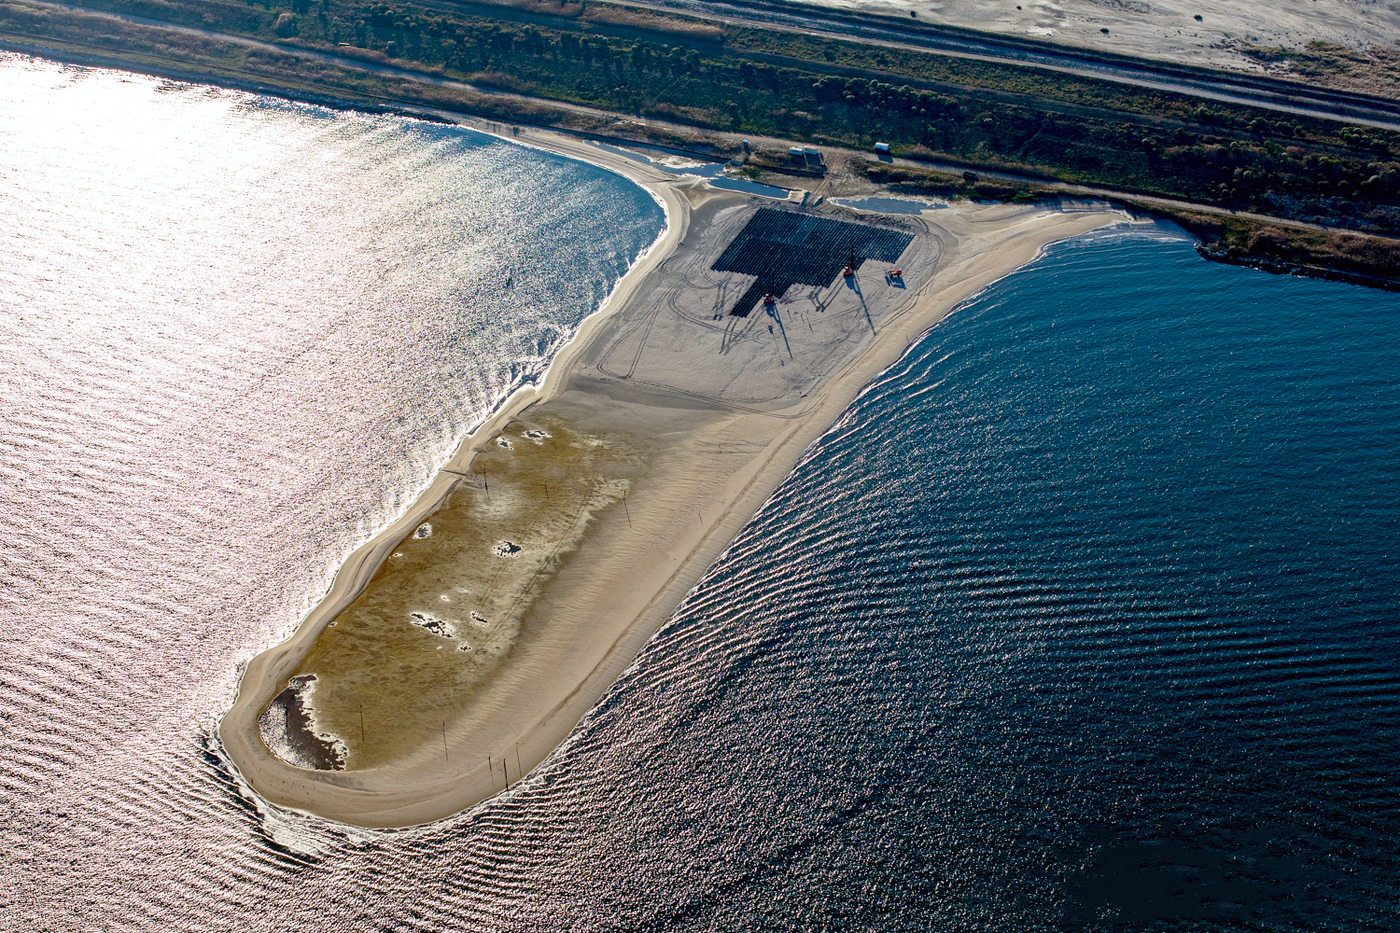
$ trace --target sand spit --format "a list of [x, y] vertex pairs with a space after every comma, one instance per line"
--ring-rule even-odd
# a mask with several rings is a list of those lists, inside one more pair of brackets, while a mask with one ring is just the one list
[[[553, 362], [539, 387], [521, 390], [467, 440], [409, 513], [350, 556], [327, 595], [287, 641], [251, 659], [219, 734], [230, 758], [256, 792], [280, 805], [362, 827], [402, 827], [449, 817], [492, 796], [545, 760], [610, 686], [799, 459], [873, 377], [894, 362], [919, 335], [966, 298], [1030, 260], [1047, 244], [1129, 219], [1116, 211], [963, 204], [913, 217], [877, 217], [839, 208], [784, 205], [719, 189], [562, 138], [533, 134], [530, 142], [616, 170], [651, 190], [667, 206], [668, 230]], [[756, 277], [710, 267], [765, 208], [763, 219], [828, 237], [828, 253], [871, 238], [898, 252], [903, 276], [889, 278], [890, 264], [865, 260], [850, 279], [836, 271], [832, 282], [791, 285], [768, 311], [760, 301], [746, 317], [731, 314]], [[287, 686], [315, 676], [306, 698], [316, 729], [343, 751], [342, 770], [297, 768], [268, 751], [258, 720]]]

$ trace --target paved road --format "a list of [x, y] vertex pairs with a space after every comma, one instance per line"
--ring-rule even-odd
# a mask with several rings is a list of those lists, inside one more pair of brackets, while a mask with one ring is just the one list
[[[632, 6], [676, 10], [722, 22], [793, 30], [837, 38], [854, 38], [894, 48], [936, 52], [981, 60], [1025, 65], [1224, 102], [1250, 105], [1274, 111], [1400, 131], [1400, 102], [1269, 79], [1184, 68], [1163, 63], [1106, 56], [1089, 51], [1019, 39], [960, 33], [911, 21], [763, 0], [610, 0]], [[71, 10], [364, 70], [509, 99], [529, 99], [519, 95], [487, 89], [417, 71], [206, 29], [175, 25], [158, 20], [38, 0], [28, 0], [37, 6]], [[594, 111], [551, 100], [551, 104], [565, 110]], [[437, 6], [457, 6], [450, 1], [437, 0]]]
[[673, 10], [720, 22], [794, 30], [833, 38], [858, 39], [895, 48], [934, 52], [980, 60], [1029, 66], [1223, 102], [1248, 105], [1279, 112], [1359, 124], [1400, 131], [1400, 102], [1264, 77], [1233, 74], [1107, 54], [1027, 38], [1001, 37], [889, 17], [767, 0], [609, 0], [628, 5], [660, 10]]

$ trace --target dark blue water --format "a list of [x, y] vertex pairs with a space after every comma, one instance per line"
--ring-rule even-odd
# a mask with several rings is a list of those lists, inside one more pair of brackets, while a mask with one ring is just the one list
[[[0, 930], [474, 931], [603, 930], [1231, 931], [1392, 931], [1400, 922], [1400, 295], [1204, 263], [1183, 241], [1141, 235], [1066, 243], [953, 314], [876, 381], [816, 446], [664, 629], [552, 760], [508, 794], [448, 823], [395, 833], [354, 833], [294, 814], [266, 813], [235, 783], [211, 739], [232, 657], [244, 657], [305, 557], [265, 544], [258, 578], [228, 594], [185, 586], [204, 601], [186, 665], [170, 671], [151, 660], [165, 641], [119, 619], [88, 632], [110, 660], [97, 662], [81, 637], [55, 640], [53, 619], [15, 612], [3, 626], [12, 666], [41, 673], [2, 686], [25, 699], [0, 710], [0, 737], [28, 757], [0, 761], [12, 794], [0, 797]], [[87, 731], [79, 714], [124, 676], [144, 685], [128, 702], [102, 700]], [[209, 566], [226, 567], [236, 539], [210, 549]], [[73, 544], [74, 562], [91, 562], [103, 552]], [[140, 709], [168, 695], [146, 723]]]
[[[1002, 930], [1386, 930], [1400, 928], [1400, 537], [1400, 296], [1202, 263], [1186, 242], [1136, 238], [1066, 244], [956, 313], [867, 391], [780, 490], [590, 722], [541, 790], [461, 831], [467, 837], [494, 823], [544, 828], [565, 817], [582, 838], [563, 858], [585, 889], [571, 905], [532, 896], [529, 927], [564, 915], [593, 929], [612, 911], [624, 928]], [[596, 787], [602, 805], [578, 797], [581, 781]]]

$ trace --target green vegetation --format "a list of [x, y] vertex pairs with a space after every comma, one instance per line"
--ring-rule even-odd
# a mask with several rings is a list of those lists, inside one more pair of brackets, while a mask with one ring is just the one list
[[45, 38], [47, 46], [116, 52], [126, 59], [192, 67], [219, 79], [364, 100], [400, 100], [514, 120], [597, 130], [605, 123], [599, 116], [551, 108], [546, 100], [626, 113], [693, 127], [860, 148], [884, 139], [898, 157], [998, 168], [1033, 177], [1179, 198], [1290, 219], [1382, 233], [1400, 229], [1400, 134], [1234, 106], [1027, 68], [972, 61], [792, 33], [732, 26], [585, 0], [499, 0], [495, 2], [292, 0], [286, 5], [225, 0], [90, 0], [91, 7], [268, 41], [524, 95], [532, 101], [432, 84], [198, 37], [0, 0], [0, 35]]
[[1209, 258], [1223, 262], [1247, 265], [1279, 272], [1304, 274], [1342, 280], [1400, 291], [1400, 239], [1322, 230], [1303, 230], [1265, 221], [1184, 211], [1158, 212], [1189, 230], [1201, 240], [1200, 251]]
[[[1258, 267], [1271, 271], [1334, 278], [1375, 287], [1400, 290], [1400, 240], [1388, 237], [1302, 228], [1285, 223], [1189, 210], [1174, 210], [1125, 198], [1121, 199], [1135, 209], [1173, 221], [1199, 238], [1201, 254], [1215, 261]], [[987, 183], [970, 172], [960, 175], [865, 161], [854, 166], [872, 181], [888, 186], [893, 192], [937, 197], [1022, 202], [1060, 199], [1064, 193], [1044, 185]]]
[[973, 172], [957, 174], [864, 161], [853, 163], [853, 167], [875, 183], [888, 186], [893, 192], [953, 199], [957, 198], [1024, 203], [1062, 198], [1063, 194], [1044, 185], [1028, 184], [1012, 184], [983, 181]]

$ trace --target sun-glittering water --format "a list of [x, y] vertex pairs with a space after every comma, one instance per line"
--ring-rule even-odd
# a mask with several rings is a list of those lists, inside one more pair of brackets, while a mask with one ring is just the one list
[[0, 930], [1210, 930], [1392, 930], [1400, 919], [1400, 474], [1400, 296], [1204, 264], [1183, 240], [1137, 235], [1067, 243], [963, 307], [871, 386], [806, 458], [562, 750], [525, 784], [455, 821], [398, 833], [351, 832], [300, 816], [262, 812], [232, 776], [212, 738], [240, 662], [290, 629], [352, 545], [399, 510], [462, 431], [594, 306], [662, 221], [645, 194], [607, 174], [450, 129], [10, 59], [0, 64], [0, 608]]

